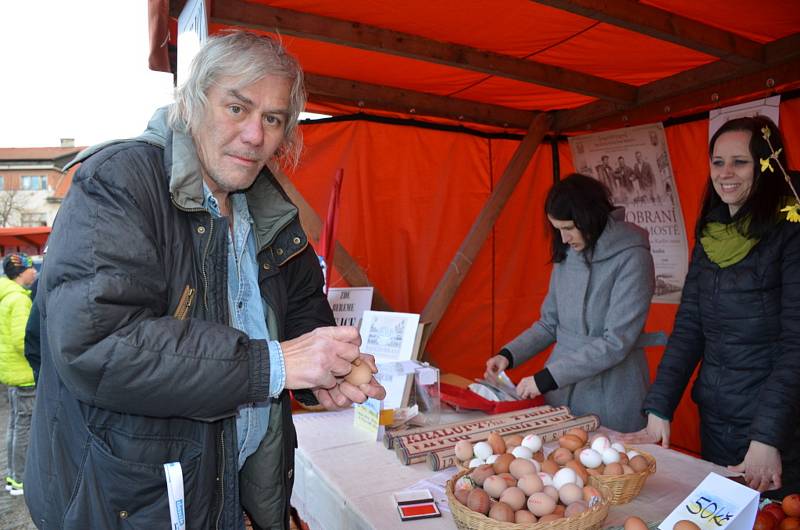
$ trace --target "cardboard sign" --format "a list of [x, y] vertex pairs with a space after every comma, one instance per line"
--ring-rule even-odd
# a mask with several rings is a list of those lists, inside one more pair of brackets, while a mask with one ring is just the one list
[[757, 491], [714, 473], [710, 473], [685, 500], [680, 503], [658, 527], [661, 530], [672, 530], [675, 523], [681, 520], [688, 520], [694, 522], [703, 530], [752, 530], [758, 507], [759, 495]]

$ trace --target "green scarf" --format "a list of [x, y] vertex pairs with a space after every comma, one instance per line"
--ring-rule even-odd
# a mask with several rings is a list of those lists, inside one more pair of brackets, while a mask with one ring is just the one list
[[[708, 222], [704, 228], [701, 238], [701, 243], [710, 260], [721, 268], [725, 268], [735, 264], [744, 259], [753, 247], [758, 243], [759, 239], [750, 239], [740, 233], [736, 228], [736, 223]], [[741, 230], [747, 232], [750, 220], [749, 216], [741, 221]]]

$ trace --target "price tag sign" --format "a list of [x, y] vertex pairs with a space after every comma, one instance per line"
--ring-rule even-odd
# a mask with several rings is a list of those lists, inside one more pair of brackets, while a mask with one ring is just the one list
[[694, 522], [703, 530], [752, 530], [758, 508], [759, 492], [714, 473], [710, 473], [683, 502], [682, 501], [658, 527], [661, 530], [672, 530], [675, 523], [681, 520], [688, 520]]
[[381, 401], [369, 397], [363, 404], [356, 404], [354, 407], [355, 411], [354, 416], [354, 426], [369, 433], [379, 440], [381, 436], [380, 425], [380, 417], [382, 405]]

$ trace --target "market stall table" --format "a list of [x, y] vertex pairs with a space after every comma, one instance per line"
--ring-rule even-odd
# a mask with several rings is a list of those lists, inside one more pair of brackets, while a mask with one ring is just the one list
[[[401, 522], [392, 497], [393, 493], [409, 489], [423, 482], [441, 483], [457, 471], [455, 467], [435, 473], [425, 463], [403, 466], [394, 452], [353, 426], [353, 409], [343, 411], [298, 414], [294, 418], [299, 444], [295, 458], [295, 482], [291, 503], [312, 530], [359, 530], [363, 529], [404, 530], [452, 529], [456, 527], [442, 494], [432, 491], [443, 513], [441, 518]], [[636, 515], [647, 521], [660, 521], [712, 471], [725, 475], [725, 468], [660, 446], [647, 444], [639, 446], [657, 459], [657, 473], [649, 477], [639, 496], [628, 504], [612, 507], [604, 526], [620, 526], [628, 515]], [[474, 418], [476, 414], [443, 417], [443, 422]], [[424, 483], [423, 487], [436, 488], [433, 484]], [[613, 438], [616, 433], [602, 429]]]

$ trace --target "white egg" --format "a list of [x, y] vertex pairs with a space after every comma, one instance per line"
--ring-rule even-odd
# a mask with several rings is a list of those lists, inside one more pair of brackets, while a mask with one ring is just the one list
[[518, 458], [522, 458], [531, 460], [533, 454], [531, 450], [527, 447], [521, 445], [514, 448], [512, 452], [513, 455]]
[[553, 484], [553, 479], [551, 475], [545, 472], [539, 472], [538, 475], [540, 478], [543, 484], [543, 486], [552, 486]]
[[611, 444], [611, 447], [620, 453], [625, 453], [626, 451], [624, 446], [618, 442], [616, 442]]
[[553, 477], [553, 485], [556, 489], [560, 489], [564, 484], [571, 483], [575, 483], [577, 476], [576, 472], [570, 468], [561, 468]]
[[600, 453], [611, 446], [609, 439], [607, 437], [600, 435], [593, 440], [591, 444], [591, 448]]
[[641, 454], [634, 450], [631, 450], [626, 453], [630, 461], [633, 457], [638, 455]]
[[488, 457], [492, 455], [493, 453], [492, 447], [486, 442], [477, 442], [474, 447], [474, 455], [475, 457], [485, 461]]
[[529, 449], [533, 453], [535, 453], [541, 449], [543, 444], [541, 437], [535, 434], [531, 434], [524, 437], [521, 444], [525, 447]]
[[492, 454], [486, 459], [486, 463], [489, 464], [493, 464], [499, 457], [500, 456], [496, 454]]
[[592, 469], [599, 467], [602, 463], [602, 458], [601, 454], [593, 449], [588, 448], [581, 451], [579, 458], [580, 462], [586, 467]]
[[620, 458], [619, 453], [614, 449], [609, 447], [602, 452], [602, 460], [604, 464], [609, 464], [619, 462]]
[[485, 463], [485, 461], [479, 458], [474, 458], [469, 462], [468, 467], [469, 469], [475, 468]]

